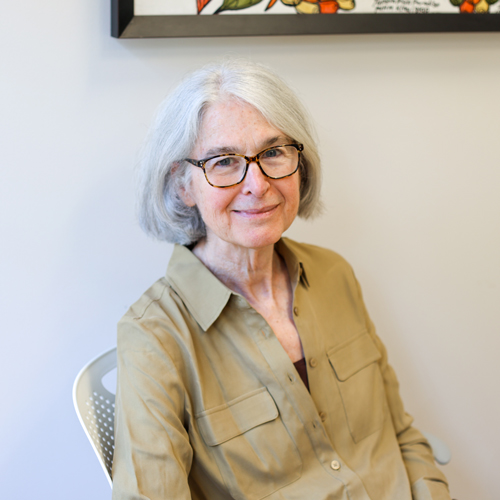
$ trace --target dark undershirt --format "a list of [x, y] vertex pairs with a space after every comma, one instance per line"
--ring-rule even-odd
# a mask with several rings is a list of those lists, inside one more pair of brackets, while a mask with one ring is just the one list
[[302, 359], [294, 363], [294, 365], [301, 378], [305, 385], [308, 391], [309, 391], [309, 387], [307, 371], [307, 366], [305, 360], [305, 358], [302, 358]]

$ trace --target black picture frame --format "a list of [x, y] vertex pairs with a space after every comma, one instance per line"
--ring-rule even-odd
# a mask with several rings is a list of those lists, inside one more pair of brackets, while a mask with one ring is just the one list
[[453, 14], [443, 13], [421, 14], [402, 14], [394, 13], [366, 14], [362, 13], [306, 15], [252, 15], [248, 14], [238, 15], [214, 15], [134, 16], [134, 0], [111, 0], [111, 35], [116, 38], [199, 37], [222, 36], [260, 36], [283, 35], [336, 34], [388, 33], [481, 32], [491, 32], [500, 31], [500, 14]]

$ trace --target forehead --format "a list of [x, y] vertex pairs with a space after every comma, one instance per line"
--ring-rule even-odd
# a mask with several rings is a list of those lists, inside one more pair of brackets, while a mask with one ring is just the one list
[[217, 151], [245, 153], [246, 152], [259, 152], [255, 149], [266, 147], [272, 139], [285, 139], [286, 135], [270, 124], [258, 110], [249, 104], [235, 100], [225, 100], [214, 104], [207, 108], [201, 122], [197, 141], [195, 147], [195, 152], [201, 154]]

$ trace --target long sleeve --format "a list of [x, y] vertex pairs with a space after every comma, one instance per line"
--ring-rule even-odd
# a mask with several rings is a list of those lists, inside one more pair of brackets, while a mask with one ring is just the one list
[[432, 450], [426, 439], [417, 429], [412, 426], [413, 418], [405, 412], [399, 391], [399, 384], [395, 372], [388, 362], [386, 348], [375, 332], [375, 328], [365, 308], [360, 288], [358, 283], [358, 290], [363, 306], [368, 331], [382, 356], [379, 362], [390, 413], [410, 483], [413, 500], [451, 500], [446, 479], [443, 473], [439, 470], [434, 461]]
[[192, 461], [192, 452], [188, 434], [183, 424], [184, 406], [184, 394], [183, 385], [175, 367], [160, 343], [152, 334], [147, 335], [140, 326], [129, 319], [120, 323], [118, 338], [118, 386], [116, 402], [115, 440], [116, 444], [113, 467], [113, 500], [186, 500], [191, 499], [188, 477]]

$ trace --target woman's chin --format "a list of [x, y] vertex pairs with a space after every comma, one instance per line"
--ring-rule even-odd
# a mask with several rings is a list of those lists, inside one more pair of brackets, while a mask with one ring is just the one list
[[240, 246], [245, 248], [252, 249], [258, 249], [267, 247], [275, 244], [281, 238], [282, 232], [280, 231], [249, 231], [241, 235], [236, 239], [235, 243]]

